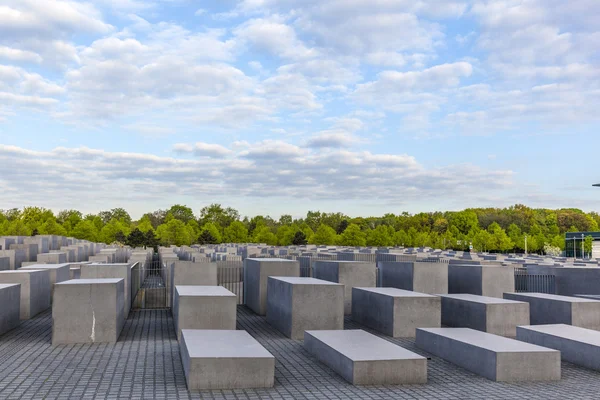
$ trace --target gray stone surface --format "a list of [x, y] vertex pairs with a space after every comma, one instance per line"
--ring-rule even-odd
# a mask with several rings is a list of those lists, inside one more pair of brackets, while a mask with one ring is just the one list
[[29, 319], [49, 308], [51, 300], [50, 273], [48, 270], [18, 270], [14, 271], [0, 271], [0, 283], [13, 284], [17, 283], [21, 285], [20, 297], [20, 318], [23, 320]]
[[175, 286], [173, 307], [172, 309], [174, 322], [178, 337], [180, 340], [182, 329], [234, 330], [236, 329], [237, 296], [233, 293], [221, 286], [197, 286], [179, 285]]
[[556, 324], [565, 324], [577, 326], [590, 329], [600, 330], [600, 301], [589, 299], [538, 293], [505, 293], [504, 298], [512, 300], [523, 301], [530, 303], [530, 325]]
[[346, 316], [346, 329], [362, 329], [423, 356], [432, 358], [428, 365], [428, 384], [421, 385], [353, 386], [328, 367], [311, 356], [303, 347], [303, 343], [285, 338], [262, 317], [242, 305], [238, 309], [238, 329], [244, 329], [276, 357], [275, 374], [275, 387], [267, 389], [188, 391], [172, 319], [168, 310], [148, 310], [131, 312], [117, 344], [83, 344], [52, 347], [50, 340], [52, 326], [51, 312], [47, 311], [33, 319], [22, 322], [20, 326], [5, 334], [0, 341], [0, 359], [8, 361], [0, 364], [0, 399], [175, 399], [196, 400], [200, 399], [277, 400], [303, 399], [318, 400], [376, 400], [514, 400], [518, 399], [559, 400], [568, 399], [595, 400], [600, 389], [598, 372], [566, 362], [562, 362], [562, 377], [560, 381], [548, 383], [506, 383], [490, 381], [417, 348], [413, 339], [389, 337], [359, 325]]
[[415, 337], [416, 328], [423, 327], [440, 327], [441, 317], [441, 303], [440, 298], [436, 296], [393, 288], [353, 288], [353, 294], [352, 317], [355, 321], [392, 337]]
[[21, 270], [48, 270], [49, 274], [51, 293], [51, 301], [54, 290], [54, 285], [61, 282], [65, 281], [70, 280], [70, 264], [36, 264], [32, 266], [22, 267], [21, 266]]
[[502, 298], [505, 292], [515, 292], [514, 279], [514, 268], [507, 266], [494, 266], [458, 265], [450, 264], [448, 268], [448, 293], [453, 294], [469, 293], [482, 296]]
[[52, 312], [53, 325], [52, 334], [52, 345], [88, 343], [116, 343], [124, 325], [124, 279], [98, 279], [83, 279], [71, 280], [56, 284]]
[[244, 274], [245, 304], [256, 313], [260, 315], [266, 315], [267, 309], [267, 284], [269, 276], [281, 276], [300, 277], [300, 266], [298, 261], [294, 261], [281, 259], [274, 259], [261, 258], [253, 259], [249, 258], [244, 261]]
[[502, 382], [538, 381], [551, 381], [560, 380], [561, 374], [560, 352], [558, 351], [467, 328], [425, 328], [417, 329], [416, 344], [419, 348], [491, 380]]
[[0, 284], [0, 336], [20, 325], [20, 300], [21, 284]]
[[4, 250], [0, 250], [0, 257], [8, 257], [10, 261], [10, 270], [15, 270], [20, 268], [23, 262], [27, 262], [26, 254], [25, 250], [21, 249], [17, 250], [12, 250], [6, 249]]
[[269, 277], [268, 282], [267, 315], [267, 322], [287, 336], [296, 340], [303, 340], [305, 330], [330, 330], [343, 329], [344, 317], [344, 285], [313, 278], [283, 277]]
[[576, 268], [572, 267], [564, 268], [554, 268], [556, 295], [572, 296], [578, 294], [600, 295], [600, 268], [596, 267], [586, 267]]
[[11, 268], [10, 257], [6, 256], [0, 256], [0, 271], [10, 270]]
[[529, 325], [530, 321], [529, 312], [529, 304], [526, 302], [517, 301], [467, 294], [449, 294], [447, 295], [441, 295], [442, 324], [448, 327], [459, 327], [470, 328], [481, 331], [502, 336], [516, 337], [516, 327], [519, 325]]
[[561, 352], [562, 360], [588, 368], [600, 371], [600, 332], [593, 330], [562, 324], [552, 324], [550, 325], [523, 326], [517, 327], [517, 339], [526, 342], [558, 350]]
[[168, 280], [170, 283], [170, 289], [169, 298], [173, 299], [174, 293], [174, 287], [177, 285], [215, 286], [218, 284], [218, 268], [216, 263], [197, 263], [189, 261], [176, 261], [172, 263], [171, 275]]
[[180, 344], [182, 362], [189, 390], [269, 388], [274, 386], [275, 358], [264, 347], [245, 331], [225, 330], [195, 330], [183, 329]]
[[314, 278], [342, 284], [344, 285], [344, 311], [347, 316], [352, 313], [352, 289], [355, 287], [376, 287], [376, 263], [356, 261], [315, 261], [313, 264], [313, 276]]
[[381, 276], [380, 280], [383, 287], [392, 287], [400, 289], [422, 293], [433, 294], [444, 294], [448, 293], [448, 263], [443, 263], [423, 262], [409, 261], [407, 262], [379, 262], [378, 266]]
[[132, 265], [126, 263], [124, 264], [82, 264], [80, 268], [80, 279], [124, 279], [124, 291], [123, 314], [124, 318], [128, 317], [130, 310], [132, 301], [131, 294], [131, 284], [132, 280], [131, 273], [131, 269]]
[[387, 385], [410, 384], [422, 384], [427, 383], [427, 359], [421, 356], [362, 330], [330, 330], [328, 331], [306, 331], [304, 335], [304, 347], [311, 354], [343, 377], [347, 381], [355, 385]]

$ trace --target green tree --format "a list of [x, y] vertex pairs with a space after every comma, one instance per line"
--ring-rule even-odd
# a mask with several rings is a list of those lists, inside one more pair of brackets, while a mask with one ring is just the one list
[[219, 204], [212, 204], [201, 209], [200, 214], [199, 223], [203, 226], [207, 223], [212, 223], [219, 228], [219, 232], [223, 232], [225, 228], [235, 221], [239, 220], [240, 216], [238, 211], [230, 207], [224, 208]]
[[173, 218], [168, 222], [159, 226], [157, 229], [156, 233], [159, 239], [163, 244], [167, 246], [174, 245], [179, 246], [186, 245], [190, 245], [192, 240], [186, 225], [181, 221]]
[[291, 226], [283, 225], [278, 228], [276, 233], [278, 245], [283, 246], [287, 246], [291, 245], [294, 237], [297, 226]]
[[202, 230], [202, 231], [198, 239], [198, 243], [202, 245], [211, 244], [217, 244], [217, 239], [212, 235], [211, 230]]
[[394, 239], [390, 234], [390, 232], [385, 225], [380, 225], [372, 230], [368, 230], [366, 233], [366, 246], [376, 246], [380, 247], [385, 246], [389, 246], [393, 245]]
[[292, 244], [296, 246], [302, 246], [307, 244], [308, 242], [306, 236], [303, 231], [300, 230], [296, 232], [292, 240]]
[[314, 234], [308, 239], [311, 244], [322, 245], [331, 245], [335, 244], [336, 240], [336, 231], [332, 228], [324, 224], [320, 224]]
[[141, 232], [146, 233], [149, 231], [153, 230], [154, 228], [150, 219], [147, 215], [146, 216], [145, 214], [139, 222], [137, 227]]
[[195, 219], [194, 213], [193, 213], [192, 209], [184, 205], [177, 204], [172, 206], [168, 211], [174, 218], [179, 220], [187, 224], [190, 221]]
[[116, 241], [122, 240], [127, 237], [130, 232], [129, 224], [128, 224], [122, 220], [112, 219], [100, 230], [99, 236], [99, 240], [104, 243], [110, 244]]
[[20, 219], [17, 219], [10, 222], [6, 231], [5, 234], [9, 236], [30, 236], [32, 232], [32, 229]]
[[584, 251], [588, 257], [591, 257], [593, 249], [593, 244], [594, 240], [592, 236], [586, 236], [584, 240]]
[[135, 228], [127, 237], [125, 243], [133, 248], [137, 248], [145, 246], [146, 242], [146, 234], [138, 228]]
[[218, 227], [213, 223], [212, 222], [208, 222], [202, 227], [201, 232], [201, 236], [203, 232], [208, 231], [210, 234], [214, 239], [214, 240], [213, 244], [217, 244], [222, 242], [222, 237]]
[[224, 233], [224, 241], [228, 243], [246, 243], [248, 240], [248, 230], [242, 222], [238, 221], [233, 221], [229, 226], [225, 228]]
[[277, 245], [277, 238], [275, 234], [273, 234], [269, 227], [265, 226], [261, 226], [256, 229], [253, 235], [253, 243], [265, 243], [269, 245]]
[[66, 230], [62, 225], [58, 224], [55, 218], [52, 218], [43, 223], [38, 230], [40, 234], [47, 235], [52, 235], [67, 236], [68, 234]]
[[410, 238], [406, 231], [402, 229], [401, 229], [395, 233], [393, 237], [393, 245], [398, 246], [409, 246]]
[[467, 210], [459, 212], [452, 213], [450, 217], [450, 224], [457, 227], [462, 234], [466, 234], [472, 230], [479, 227], [479, 223], [477, 215], [473, 210]]
[[491, 235], [490, 240], [490, 249], [498, 251], [505, 252], [513, 248], [514, 244], [503, 229], [502, 229], [498, 223], [493, 223], [488, 227], [488, 231]]
[[98, 241], [99, 232], [95, 225], [91, 221], [85, 220], [77, 224], [71, 233], [73, 237], [78, 239], [91, 241], [95, 242]]
[[355, 224], [350, 224], [346, 230], [340, 235], [340, 244], [344, 246], [366, 246], [366, 233], [362, 232], [359, 226]]

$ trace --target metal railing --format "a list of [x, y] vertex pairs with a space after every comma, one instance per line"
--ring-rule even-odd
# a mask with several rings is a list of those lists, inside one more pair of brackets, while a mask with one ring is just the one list
[[238, 304], [244, 304], [244, 263], [241, 261], [217, 261], [217, 285], [222, 286], [236, 295]]
[[550, 294], [556, 294], [556, 284], [554, 275], [546, 274], [545, 275], [539, 274], [529, 274], [526, 268], [515, 268], [514, 278], [515, 276], [515, 292], [543, 293]]

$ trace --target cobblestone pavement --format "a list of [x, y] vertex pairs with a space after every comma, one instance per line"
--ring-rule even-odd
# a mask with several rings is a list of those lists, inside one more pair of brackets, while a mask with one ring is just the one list
[[[427, 385], [374, 387], [355, 387], [347, 383], [304, 351], [301, 342], [289, 340], [269, 326], [263, 319], [242, 306], [238, 307], [238, 329], [245, 329], [268, 349], [277, 358], [275, 387], [271, 389], [200, 392], [188, 393], [170, 312], [163, 310], [132, 312], [117, 344], [51, 346], [51, 313], [47, 312], [31, 320], [23, 322], [20, 327], [0, 337], [0, 399], [89, 399], [297, 399], [556, 399], [600, 399], [600, 373], [563, 363], [562, 368], [563, 378], [560, 382], [506, 384], [489, 381], [437, 358], [429, 360], [429, 381]], [[413, 340], [386, 338], [392, 342], [423, 355], [428, 355], [415, 347]], [[363, 328], [347, 319], [346, 329]]]

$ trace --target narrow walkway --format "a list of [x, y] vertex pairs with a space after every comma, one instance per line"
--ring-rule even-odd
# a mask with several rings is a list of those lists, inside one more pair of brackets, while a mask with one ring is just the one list
[[[264, 319], [241, 305], [238, 309], [238, 329], [245, 329], [276, 356], [276, 385], [273, 389], [200, 392], [188, 393], [170, 311], [161, 310], [132, 312], [116, 345], [100, 344], [51, 347], [51, 312], [46, 312], [0, 338], [0, 399], [202, 399], [473, 399], [499, 400], [514, 399], [597, 399], [600, 391], [600, 373], [563, 363], [563, 378], [560, 382], [542, 383], [505, 384], [489, 381], [436, 358], [429, 362], [429, 384], [416, 386], [356, 387], [348, 384], [332, 371], [315, 360], [303, 349], [302, 343], [290, 340], [269, 326]], [[387, 339], [421, 355], [428, 355], [415, 348], [414, 340]], [[346, 329], [361, 328], [347, 319]]]

